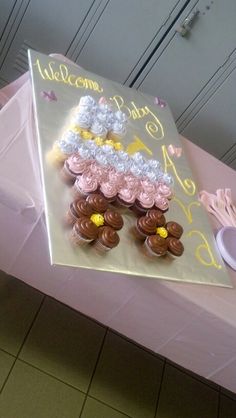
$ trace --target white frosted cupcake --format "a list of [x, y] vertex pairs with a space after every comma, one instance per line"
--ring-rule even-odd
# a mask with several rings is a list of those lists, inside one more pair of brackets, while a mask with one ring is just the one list
[[78, 126], [82, 129], [89, 129], [92, 124], [93, 118], [91, 113], [89, 112], [83, 111], [79, 111], [74, 115], [72, 119], [72, 123]]
[[87, 108], [91, 108], [95, 106], [96, 106], [96, 102], [94, 98], [92, 96], [86, 95], [88, 96], [83, 96], [80, 98], [79, 105], [79, 109], [84, 109], [85, 107]]
[[103, 138], [105, 139], [107, 134], [107, 130], [104, 125], [100, 122], [96, 120], [92, 123], [90, 130], [94, 137], [98, 137]]
[[111, 126], [111, 128], [108, 134], [108, 138], [113, 140], [118, 141], [122, 139], [122, 138], [125, 134], [126, 133], [126, 129], [125, 124], [118, 121], [115, 121]]
[[121, 110], [119, 110], [115, 112], [114, 116], [116, 120], [117, 121], [123, 124], [126, 124], [127, 122], [127, 117], [125, 113], [120, 111]]

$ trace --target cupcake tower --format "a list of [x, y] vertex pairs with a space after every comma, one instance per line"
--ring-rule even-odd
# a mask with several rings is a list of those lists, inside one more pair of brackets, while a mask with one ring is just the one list
[[83, 246], [92, 243], [97, 250], [102, 253], [106, 252], [117, 246], [119, 243], [120, 239], [117, 231], [122, 229], [123, 225], [123, 220], [121, 215], [116, 211], [108, 207], [108, 201], [99, 194], [91, 194], [85, 199], [76, 200], [71, 203], [65, 218], [65, 223], [73, 228], [70, 234], [70, 240], [74, 246]]
[[180, 239], [183, 233], [183, 229], [181, 225], [174, 221], [166, 222], [165, 217], [161, 211], [151, 209], [145, 215], [137, 219], [136, 224], [133, 230], [135, 235], [137, 239], [144, 241], [143, 248], [146, 255], [150, 257], [157, 257], [166, 255], [169, 251], [173, 256], [178, 257], [182, 255], [184, 251], [184, 247]]

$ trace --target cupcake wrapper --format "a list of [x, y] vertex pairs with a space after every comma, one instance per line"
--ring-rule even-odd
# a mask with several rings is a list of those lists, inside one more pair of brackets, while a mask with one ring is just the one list
[[106, 253], [110, 251], [111, 249], [111, 248], [104, 246], [98, 239], [94, 242], [93, 246], [98, 252], [102, 253]]
[[161, 209], [156, 205], [154, 205], [154, 209], [156, 209], [162, 212], [162, 213], [166, 213], [169, 209], [169, 207], [166, 209], [165, 210]]
[[107, 197], [103, 192], [102, 194], [101, 190], [99, 186], [98, 191], [101, 195], [102, 196], [106, 199], [108, 203], [110, 203], [114, 204], [117, 198], [117, 195], [116, 195], [112, 197]]
[[70, 236], [70, 239], [71, 243], [75, 246], [85, 246], [93, 241], [92, 239], [87, 239], [83, 237], [82, 237], [77, 233], [73, 232], [75, 231], [73, 229]]
[[78, 218], [73, 215], [72, 214], [70, 210], [68, 210], [64, 218], [64, 223], [66, 226], [70, 226], [72, 227], [75, 223]]
[[62, 181], [68, 185], [73, 185], [75, 181], [77, 176], [76, 175], [69, 172], [68, 171], [65, 167], [63, 167], [60, 172], [60, 177]]
[[85, 198], [89, 195], [96, 192], [96, 190], [94, 191], [89, 192], [85, 192], [80, 189], [75, 185], [74, 185], [72, 189], [72, 193], [75, 199], [82, 198], [80, 197]]
[[147, 234], [145, 234], [141, 231], [139, 229], [137, 223], [136, 223], [135, 227], [133, 229], [134, 233], [136, 237], [136, 238], [145, 240], [147, 236]]
[[132, 210], [136, 215], [140, 216], [144, 216], [147, 212], [147, 211], [151, 209], [152, 208], [145, 208], [140, 206], [135, 203], [137, 202], [135, 202], [131, 209], [132, 209]]
[[115, 202], [117, 207], [120, 207], [131, 208], [133, 204], [131, 203], [126, 202], [121, 199], [117, 196], [116, 200]]
[[154, 258], [157, 257], [161, 257], [162, 255], [157, 254], [151, 250], [147, 243], [147, 237], [143, 245], [145, 253], [148, 257]]

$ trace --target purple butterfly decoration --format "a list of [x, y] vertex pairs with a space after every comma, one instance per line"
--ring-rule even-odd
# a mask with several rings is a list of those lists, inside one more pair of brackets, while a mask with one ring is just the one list
[[155, 97], [154, 99], [154, 103], [162, 108], [166, 107], [166, 102], [158, 97]]
[[40, 96], [44, 99], [48, 101], [57, 101], [57, 98], [54, 91], [50, 90], [51, 91], [41, 91]]

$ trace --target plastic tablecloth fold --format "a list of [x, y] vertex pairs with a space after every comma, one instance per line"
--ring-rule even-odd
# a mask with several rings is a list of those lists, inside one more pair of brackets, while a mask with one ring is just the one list
[[[234, 289], [143, 279], [135, 277], [50, 265], [49, 260], [36, 136], [33, 113], [31, 85], [27, 73], [13, 83], [0, 90], [0, 129], [1, 133], [0, 150], [0, 213], [1, 225], [0, 248], [0, 268], [45, 293], [116, 330], [155, 352], [159, 353], [177, 363], [236, 392], [236, 273], [229, 269]], [[199, 148], [183, 139], [183, 143], [199, 187], [213, 192], [218, 188], [230, 187], [236, 201], [236, 173]]]

